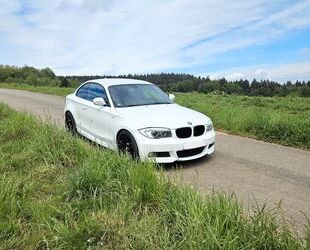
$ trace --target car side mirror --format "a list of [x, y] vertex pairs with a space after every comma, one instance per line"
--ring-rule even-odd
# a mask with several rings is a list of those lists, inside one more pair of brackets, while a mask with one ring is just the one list
[[98, 97], [93, 99], [93, 104], [99, 106], [107, 106], [107, 104], [105, 100], [101, 97]]
[[173, 94], [169, 94], [169, 97], [172, 102], [176, 101], [175, 100], [175, 95]]

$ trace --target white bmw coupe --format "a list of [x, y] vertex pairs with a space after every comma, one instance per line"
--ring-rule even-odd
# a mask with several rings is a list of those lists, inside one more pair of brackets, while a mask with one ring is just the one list
[[191, 160], [212, 154], [214, 151], [215, 135], [212, 122], [209, 117], [193, 110], [186, 108], [174, 103], [174, 95], [167, 95], [158, 87], [151, 83], [145, 81], [130, 79], [111, 78], [109, 79], [97, 79], [88, 81], [84, 83], [73, 93], [66, 97], [65, 108], [65, 124], [67, 129], [73, 133], [79, 133], [94, 142], [111, 149], [130, 154], [132, 157], [144, 160], [150, 159], [159, 163], [171, 163], [177, 161]]

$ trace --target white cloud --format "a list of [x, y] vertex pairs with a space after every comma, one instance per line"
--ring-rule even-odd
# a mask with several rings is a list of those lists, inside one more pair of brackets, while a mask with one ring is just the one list
[[[199, 59], [200, 63], [208, 58], [212, 58], [223, 53], [253, 45], [261, 44], [265, 42], [269, 42], [283, 34], [287, 33], [293, 30], [310, 27], [310, 15], [308, 14], [310, 11], [310, 1], [297, 2], [295, 6], [290, 6], [283, 10], [270, 14], [266, 12], [266, 6], [268, 6], [267, 2], [263, 3], [254, 1], [249, 1], [250, 5], [248, 10], [245, 9], [246, 15], [242, 17], [243, 21], [248, 15], [253, 18], [250, 19], [242, 25], [237, 25], [238, 28], [232, 32], [227, 32], [209, 41], [209, 40], [194, 47], [189, 51], [186, 52], [195, 59], [196, 63]], [[235, 24], [239, 23], [233, 19], [230, 19]], [[254, 3], [257, 5], [254, 7]]]
[[300, 56], [305, 57], [310, 57], [310, 48], [301, 48], [299, 51]]
[[310, 80], [310, 63], [306, 62], [307, 63], [296, 63], [277, 65], [262, 65], [243, 67], [239, 68], [235, 68], [228, 70], [219, 72], [215, 72], [205, 73], [204, 76], [210, 75], [210, 79], [218, 79], [224, 77], [229, 80], [250, 79], [250, 80], [254, 79], [254, 78], [258, 80], [263, 79], [268, 79], [277, 81], [282, 83], [288, 81], [288, 80], [292, 81], [301, 80], [299, 81], [306, 80]]
[[[169, 1], [159, 0], [155, 1], [129, 0], [78, 0], [34, 1], [0, 0], [0, 49], [3, 48], [0, 57], [0, 63], [5, 63], [21, 65], [27, 64], [39, 67], [49, 66], [55, 70], [57, 74], [114, 74], [156, 72], [171, 70], [191, 69], [220, 57], [221, 53], [249, 46], [269, 40], [292, 29], [310, 27], [310, 1], [296, 2], [293, 6], [278, 8], [278, 3], [271, 3], [267, 0], [241, 0], [237, 2], [225, 0], [184, 0], [180, 1], [174, 0]], [[232, 73], [232, 77], [239, 77], [241, 73]]]

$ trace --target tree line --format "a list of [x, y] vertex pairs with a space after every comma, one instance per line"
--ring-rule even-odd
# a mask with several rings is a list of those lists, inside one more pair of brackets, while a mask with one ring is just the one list
[[149, 81], [157, 85], [166, 91], [183, 92], [190, 92], [195, 91], [203, 93], [209, 93], [213, 92], [231, 94], [255, 96], [295, 96], [310, 97], [310, 81], [300, 81], [292, 82], [288, 81], [285, 83], [281, 84], [275, 81], [265, 80], [259, 80], [253, 79], [251, 82], [247, 80], [243, 79], [233, 81], [229, 81], [224, 78], [215, 80], [208, 77], [199, 77], [189, 74], [170, 73], [148, 74], [132, 74], [115, 76], [109, 75], [96, 75], [74, 76], [56, 76], [54, 72], [49, 68], [38, 69], [28, 66], [19, 67], [6, 65], [0, 65], [0, 82], [9, 83], [20, 83], [38, 86], [49, 86], [72, 87], [76, 87], [83, 82], [92, 79], [109, 77], [124, 78], [131, 78]]

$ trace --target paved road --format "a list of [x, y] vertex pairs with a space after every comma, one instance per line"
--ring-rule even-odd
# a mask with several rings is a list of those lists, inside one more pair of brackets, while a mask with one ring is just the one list
[[[254, 197], [258, 202], [262, 203], [266, 202], [269, 207], [274, 207], [278, 202], [282, 200], [282, 207], [286, 215], [300, 228], [306, 222], [304, 215], [299, 211], [302, 211], [310, 217], [310, 152], [274, 144], [259, 141], [242, 137], [229, 135], [224, 133], [217, 133], [216, 153], [211, 157], [180, 164], [182, 169], [167, 168], [166, 173], [170, 176], [176, 177], [184, 183], [189, 183], [201, 191], [205, 192], [209, 192], [213, 189], [217, 190], [234, 191], [239, 199], [243, 201], [245, 205], [250, 208], [254, 203]], [[55, 122], [59, 124], [63, 124], [63, 115], [64, 97], [42, 94], [18, 90], [12, 90], [0, 89], [0, 102], [4, 102], [19, 110], [30, 112], [46, 120]]]

